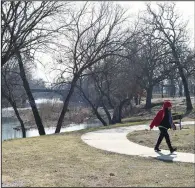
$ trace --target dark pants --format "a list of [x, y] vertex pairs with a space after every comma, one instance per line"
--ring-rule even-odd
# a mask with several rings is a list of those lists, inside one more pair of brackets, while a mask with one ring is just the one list
[[159, 137], [156, 144], [155, 148], [159, 148], [159, 146], [161, 143], [164, 137], [165, 137], [166, 142], [170, 150], [172, 149], [172, 147], [169, 136], [168, 131], [167, 129], [159, 127], [160, 133]]

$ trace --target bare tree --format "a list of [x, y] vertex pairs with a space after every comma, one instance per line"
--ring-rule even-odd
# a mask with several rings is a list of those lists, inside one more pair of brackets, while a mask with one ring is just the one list
[[137, 64], [129, 63], [129, 59], [115, 56], [111, 56], [106, 58], [97, 64], [93, 65], [85, 75], [91, 82], [88, 81], [88, 85], [90, 88], [90, 94], [86, 97], [90, 100], [91, 106], [97, 102], [98, 106], [96, 107], [103, 107], [104, 112], [107, 117], [109, 124], [121, 123], [122, 117], [122, 110], [125, 105], [130, 105], [130, 101], [131, 101], [134, 95], [138, 94], [139, 90], [139, 84], [137, 79], [135, 75], [137, 74], [135, 68]]
[[187, 27], [187, 22], [185, 23], [181, 21], [181, 17], [177, 14], [175, 8], [175, 4], [173, 3], [170, 4], [166, 3], [162, 4], [161, 3], [157, 4], [158, 8], [158, 12], [154, 11], [148, 3], [147, 8], [147, 13], [148, 11], [150, 17], [144, 20], [149, 24], [155, 26], [155, 32], [158, 33], [157, 37], [155, 36], [153, 37], [160, 40], [167, 44], [169, 47], [172, 53], [172, 58], [173, 56], [172, 62], [176, 65], [183, 83], [186, 99], [186, 107], [187, 105], [186, 111], [191, 110], [193, 109], [190, 97], [190, 95], [188, 87], [188, 83], [185, 75], [184, 70], [181, 59], [181, 54], [183, 54], [185, 50], [185, 46], [188, 45], [189, 40], [186, 27]]
[[140, 64], [137, 63], [138, 59], [138, 53], [140, 49], [136, 42], [140, 38], [136, 35], [134, 30], [131, 34], [129, 33], [126, 34], [128, 39], [123, 44], [124, 48], [121, 53], [116, 56], [110, 56], [103, 59], [97, 63], [88, 68], [86, 74], [82, 75], [87, 77], [92, 82], [88, 82], [89, 87], [93, 87], [92, 88], [89, 93], [92, 95], [87, 97], [90, 97], [92, 102], [95, 102], [95, 100], [98, 96], [98, 103], [104, 110], [108, 120], [108, 123], [111, 124], [120, 123], [122, 118], [122, 113], [124, 105], [125, 106], [131, 105], [131, 101], [133, 98], [133, 96], [139, 96], [139, 99], [142, 94], [142, 89], [140, 84], [138, 80], [138, 75], [140, 75]]
[[85, 90], [84, 90], [82, 85], [84, 80], [83, 80], [82, 76], [79, 80], [79, 84], [76, 85], [76, 86], [79, 90], [81, 95], [88, 103], [91, 107], [93, 112], [100, 121], [104, 126], [107, 126], [107, 122], [103, 119], [101, 115], [98, 111], [98, 109], [100, 106], [102, 100], [102, 96], [95, 97], [95, 101], [94, 99], [91, 99], [91, 97], [87, 95]]
[[[66, 2], [62, 7], [62, 4], [57, 2], [49, 2], [43, 1], [39, 2], [19, 1], [1, 1], [1, 20], [2, 18], [1, 27], [1, 50], [2, 48], [1, 66], [8, 62], [15, 54], [15, 47], [22, 53], [32, 53], [43, 45], [47, 44], [54, 36], [54, 29], [55, 23], [51, 24], [53, 20], [52, 21], [52, 16], [55, 16], [58, 12], [61, 13], [61, 8], [66, 6]], [[58, 31], [59, 30], [64, 27], [58, 27]], [[63, 14], [66, 14], [65, 9]]]
[[164, 43], [164, 41], [160, 41], [156, 39], [152, 36], [154, 36], [155, 29], [145, 24], [142, 32], [142, 36], [141, 49], [139, 52], [138, 58], [138, 62], [140, 65], [140, 69], [142, 70], [140, 76], [141, 81], [142, 79], [142, 86], [146, 91], [147, 92], [146, 103], [145, 107], [148, 108], [146, 109], [151, 108], [151, 103], [153, 87], [169, 76], [170, 72], [174, 70], [172, 64], [170, 64], [170, 51]]
[[186, 77], [190, 77], [194, 75], [195, 75], [195, 52], [193, 52], [193, 51], [189, 49], [188, 53], [186, 54], [185, 55], [182, 60], [182, 62], [184, 69]]
[[107, 117], [108, 121], [109, 124], [113, 124], [111, 112], [110, 114], [109, 109], [113, 110], [114, 109], [114, 105], [112, 95], [112, 90], [111, 86], [112, 80], [111, 75], [115, 75], [115, 71], [112, 70], [115, 68], [116, 68], [116, 62], [112, 61], [113, 57], [109, 57], [104, 59], [98, 63], [89, 68], [87, 73], [89, 73], [87, 75], [85, 74], [90, 82], [88, 82], [89, 87], [91, 88], [89, 92], [88, 99], [91, 98], [92, 103], [94, 103], [98, 98], [98, 107], [103, 107], [103, 109]]
[[111, 73], [109, 78], [113, 81], [112, 82], [110, 86], [111, 94], [114, 106], [113, 116], [112, 119], [112, 123], [121, 123], [122, 117], [122, 111], [125, 105], [130, 105], [131, 107], [131, 101], [134, 97], [139, 95], [141, 90], [141, 89], [138, 76], [140, 74], [140, 70], [135, 60], [137, 55], [132, 52], [132, 54], [131, 58], [123, 58], [116, 61], [117, 65], [114, 70], [110, 70], [115, 73], [113, 74]]
[[22, 82], [18, 72], [17, 69], [16, 63], [10, 63], [8, 64], [7, 64], [3, 67], [1, 72], [2, 74], [2, 82], [1, 89], [2, 97], [6, 99], [10, 104], [13, 108], [17, 118], [20, 123], [22, 131], [23, 138], [27, 137], [26, 136], [26, 132], [23, 120], [22, 119], [20, 116], [17, 106], [20, 101], [21, 98], [24, 98], [25, 92], [22, 86]]
[[59, 56], [61, 56], [58, 61], [58, 65], [62, 65], [66, 68], [61, 72], [61, 77], [57, 80], [60, 82], [66, 81], [67, 73], [69, 74], [69, 80], [71, 84], [69, 92], [64, 102], [63, 108], [60, 115], [56, 129], [55, 133], [59, 133], [65, 116], [70, 99], [74, 91], [77, 82], [82, 73], [91, 66], [103, 59], [112, 55], [120, 52], [123, 47], [122, 44], [125, 38], [124, 31], [121, 27], [121, 24], [125, 21], [123, 9], [117, 6], [113, 6], [109, 3], [103, 2], [96, 3], [87, 3], [76, 13], [72, 12], [71, 16], [71, 20], [74, 20], [68, 29], [64, 31], [67, 46], [63, 45], [64, 46], [60, 49], [61, 53]]
[[48, 2], [44, 1], [40, 2], [18, 1], [2, 1], [1, 5], [2, 31], [1, 29], [2, 53], [2, 66], [11, 61], [15, 58], [18, 62], [20, 70], [20, 75], [22, 79], [24, 87], [28, 97], [39, 132], [40, 135], [45, 135], [45, 131], [35, 103], [35, 101], [30, 89], [28, 81], [25, 73], [24, 64], [24, 59], [32, 59], [34, 53], [41, 45], [45, 45], [48, 41], [54, 32], [52, 28], [51, 21], [51, 17], [57, 13], [62, 6], [57, 2]]

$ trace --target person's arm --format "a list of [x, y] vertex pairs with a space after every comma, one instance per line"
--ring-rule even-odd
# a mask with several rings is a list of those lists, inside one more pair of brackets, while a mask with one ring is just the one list
[[172, 114], [170, 110], [169, 114], [169, 118], [170, 126], [174, 131], [176, 128], [176, 127], [174, 123], [173, 122]]

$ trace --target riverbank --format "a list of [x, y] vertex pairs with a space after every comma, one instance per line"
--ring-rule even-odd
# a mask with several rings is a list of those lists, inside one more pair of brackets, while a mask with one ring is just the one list
[[[92, 115], [91, 110], [88, 108], [74, 107], [71, 108], [70, 107], [68, 111], [66, 114], [62, 127], [66, 127], [71, 126], [71, 124], [92, 123], [96, 117]], [[44, 104], [40, 104], [38, 110], [44, 126], [45, 128], [54, 127], [57, 125], [57, 122], [61, 111], [62, 105], [61, 103], [56, 103], [52, 104], [48, 102]], [[26, 108], [19, 108], [18, 110], [22, 120], [23, 120], [26, 129], [28, 130], [37, 128], [32, 111], [30, 107]], [[13, 121], [17, 122], [18, 121], [13, 109], [9, 108], [7, 109], [3, 109], [2, 112], [2, 117], [3, 123], [9, 121], [13, 122]], [[21, 126], [17, 126], [16, 129], [20, 130]]]
[[112, 126], [86, 129], [79, 131], [67, 133], [62, 133], [55, 135], [48, 135], [39, 137], [11, 140], [2, 143], [2, 186], [7, 186], [40, 187], [46, 186], [59, 187], [106, 187], [132, 186], [143, 187], [161, 187], [176, 186], [180, 185], [185, 187], [194, 186], [194, 165], [192, 164], [176, 162], [172, 163], [168, 163], [157, 160], [135, 156], [122, 155], [101, 150], [91, 147], [84, 143], [81, 139], [81, 135], [88, 132], [97, 130], [108, 129], [115, 127], [120, 127], [138, 124], [145, 124], [150, 122], [140, 122], [136, 123], [131, 123], [119, 124]]
[[[84, 129], [88, 127], [95, 127], [100, 126], [102, 125], [98, 122], [100, 121], [94, 118], [96, 117], [91, 116], [91, 110], [83, 107], [70, 107], [64, 119], [64, 121], [61, 128], [61, 132], [73, 131], [78, 130]], [[55, 131], [60, 112], [62, 106], [61, 105], [63, 104], [57, 103], [52, 103], [48, 102], [48, 103], [39, 104], [38, 107], [39, 113], [41, 117], [43, 125], [45, 129], [46, 134], [53, 134]], [[2, 141], [10, 139], [21, 138], [22, 138], [22, 135], [21, 126], [18, 120], [15, 115], [14, 110], [10, 108], [6, 109], [2, 109]], [[26, 107], [28, 108], [19, 108], [18, 110], [22, 119], [23, 120], [26, 131], [26, 137], [30, 137], [39, 136], [36, 123], [35, 122], [33, 114], [30, 107]]]
[[[128, 116], [123, 119], [124, 122], [144, 120], [149, 120], [153, 119], [154, 116], [161, 108], [164, 100], [166, 100], [170, 99], [172, 103], [173, 106], [172, 113], [178, 113], [183, 114], [185, 118], [193, 119], [195, 118], [194, 113], [195, 115], [195, 103], [193, 103], [194, 99], [192, 96], [191, 98], [194, 108], [189, 114], [185, 114], [186, 108], [185, 99], [184, 97], [182, 98], [161, 98], [157, 99], [157, 98], [152, 99], [152, 108], [148, 110], [144, 109], [145, 101], [143, 99], [141, 104], [133, 107], [131, 111], [125, 116]], [[81, 107], [70, 107], [67, 112], [63, 123], [62, 127], [65, 127], [73, 123], [78, 124], [85, 122], [89, 122], [89, 123], [93, 122], [97, 118], [92, 112], [91, 108]], [[52, 127], [57, 124], [58, 119], [62, 108], [62, 103], [56, 103], [46, 102], [48, 103], [39, 104], [39, 108], [38, 108], [44, 127]], [[26, 128], [34, 128], [38, 127], [35, 124], [34, 117], [32, 111], [30, 107], [26, 108], [20, 108], [18, 109], [21, 117], [24, 122]], [[13, 110], [14, 109], [8, 108], [8, 110], [4, 109], [2, 111], [2, 118], [6, 118], [6, 117], [14, 119], [16, 121], [17, 119]], [[105, 116], [105, 114], [102, 109], [99, 109], [99, 112]]]

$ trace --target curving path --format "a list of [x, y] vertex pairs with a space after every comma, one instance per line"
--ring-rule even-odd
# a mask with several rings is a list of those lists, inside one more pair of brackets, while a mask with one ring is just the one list
[[[145, 147], [147, 146], [142, 146], [133, 142], [129, 141], [126, 137], [126, 135], [130, 132], [137, 130], [142, 130], [147, 129], [150, 127], [147, 125], [136, 125], [138, 126], [133, 126], [116, 128], [104, 130], [100, 130], [83, 134], [81, 137], [82, 140], [89, 145], [99, 149], [106, 150], [112, 152], [129, 155], [136, 155], [144, 157], [150, 157], [162, 160], [183, 162], [194, 163], [195, 163], [195, 154], [190, 153], [176, 152], [170, 154], [169, 150], [161, 150], [161, 152], [155, 152], [153, 148]], [[187, 122], [182, 122], [182, 125], [195, 125], [195, 121], [185, 121]], [[155, 128], [154, 131], [155, 129], [157, 130], [159, 128]]]

